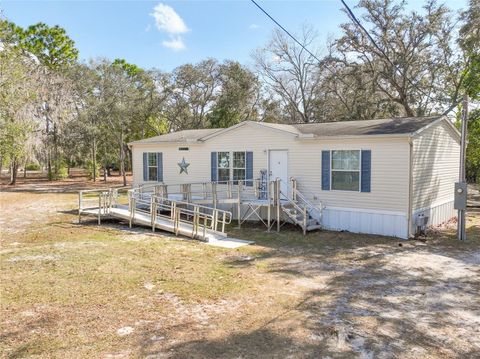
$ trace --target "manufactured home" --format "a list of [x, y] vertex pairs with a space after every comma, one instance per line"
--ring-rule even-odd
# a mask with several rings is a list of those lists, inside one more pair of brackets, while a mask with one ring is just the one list
[[[304, 230], [321, 228], [390, 236], [406, 239], [415, 234], [419, 216], [424, 217], [428, 225], [437, 225], [454, 217], [454, 184], [458, 178], [460, 139], [458, 131], [446, 117], [435, 117], [399, 118], [359, 121], [301, 124], [277, 124], [246, 121], [228, 128], [189, 130], [174, 132], [130, 143], [133, 161], [133, 186], [141, 188], [159, 184], [167, 191], [168, 186], [181, 186], [183, 191], [192, 191], [192, 187], [203, 185], [203, 196], [183, 193], [183, 199], [207, 198], [214, 185], [225, 185], [230, 198], [236, 197], [230, 192], [238, 192], [238, 206], [232, 205], [233, 217], [260, 220], [267, 218], [270, 230], [270, 219], [283, 217], [286, 221], [297, 218], [298, 212], [305, 211]], [[293, 203], [294, 216], [290, 215], [291, 207], [270, 206], [270, 196], [273, 189], [284, 201]], [[253, 200], [242, 203], [240, 190], [250, 192]], [[295, 204], [300, 198], [306, 205], [299, 207]], [[276, 183], [278, 188], [270, 188], [272, 183]], [[214, 195], [212, 206], [217, 206]]]

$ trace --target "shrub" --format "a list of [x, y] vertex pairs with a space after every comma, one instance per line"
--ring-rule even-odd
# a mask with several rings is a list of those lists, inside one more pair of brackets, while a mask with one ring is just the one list
[[30, 163], [25, 166], [25, 168], [26, 170], [31, 171], [36, 171], [41, 170], [41, 166], [39, 164], [35, 163]]
[[[92, 180], [93, 179], [94, 169], [93, 163], [90, 159], [85, 165], [85, 169], [87, 172], [88, 179]], [[98, 162], [97, 161], [95, 171], [96, 177], [98, 180], [100, 173], [100, 166]]]
[[65, 179], [69, 177], [67, 166], [63, 163], [62, 162], [58, 168], [58, 170], [56, 174], [55, 171], [51, 172], [48, 173], [48, 179], [51, 180], [61, 180]]
[[63, 165], [62, 164], [59, 168], [57, 176], [57, 179], [60, 180], [67, 179], [69, 176], [67, 167]]

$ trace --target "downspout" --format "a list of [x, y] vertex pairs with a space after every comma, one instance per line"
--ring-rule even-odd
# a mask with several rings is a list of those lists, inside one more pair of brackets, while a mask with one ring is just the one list
[[408, 201], [408, 213], [407, 218], [408, 226], [407, 239], [411, 237], [412, 235], [411, 231], [412, 225], [412, 210], [413, 202], [412, 198], [413, 194], [413, 142], [412, 137], [409, 137], [409, 178]]

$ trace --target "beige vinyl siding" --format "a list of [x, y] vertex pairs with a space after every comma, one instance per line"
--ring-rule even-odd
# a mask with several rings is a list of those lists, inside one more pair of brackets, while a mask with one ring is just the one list
[[453, 200], [454, 198], [454, 184], [458, 179], [460, 147], [457, 136], [447, 123], [443, 121], [426, 130], [418, 137], [413, 140], [413, 147], [412, 170], [413, 177], [412, 206], [413, 212], [419, 209], [434, 207]]
[[[160, 145], [150, 144], [147, 145], [139, 144], [132, 146], [133, 172], [133, 185], [136, 186], [142, 183], [155, 183], [153, 182], [143, 182], [143, 152], [162, 152], [163, 168], [163, 183], [185, 183], [205, 181], [210, 181], [210, 154], [205, 154], [205, 149], [203, 145], [195, 144], [177, 144], [165, 143]], [[184, 158], [188, 164], [188, 174], [184, 173], [180, 174], [180, 168], [178, 164]], [[188, 147], [190, 151], [179, 151], [179, 147]], [[205, 161], [205, 155], [208, 155], [208, 165]]]
[[[254, 151], [253, 164], [254, 178], [258, 177], [260, 169], [268, 169], [268, 150], [288, 150], [288, 176], [297, 178], [300, 189], [313, 201], [332, 207], [386, 211], [408, 214], [408, 194], [409, 146], [407, 138], [379, 137], [367, 137], [352, 139], [318, 140], [298, 140], [293, 134], [252, 124], [245, 125], [212, 138], [202, 144], [175, 144], [133, 145], [134, 186], [143, 182], [143, 152], [163, 152], [164, 176], [164, 183], [180, 183], [210, 181], [210, 153], [222, 151]], [[371, 193], [347, 191], [321, 191], [321, 150], [335, 150], [336, 149], [370, 149], [372, 153]], [[179, 174], [178, 164], [184, 156], [189, 165], [189, 175]], [[177, 151], [180, 146], [189, 146], [190, 152]]]

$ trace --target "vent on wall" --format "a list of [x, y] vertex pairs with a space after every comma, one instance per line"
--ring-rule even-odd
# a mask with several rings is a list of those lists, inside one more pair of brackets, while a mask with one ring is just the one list
[[178, 150], [181, 151], [189, 151], [189, 147], [179, 147]]

